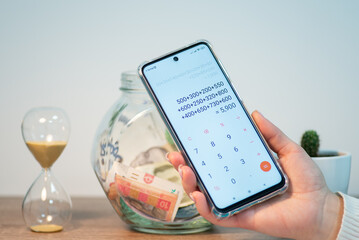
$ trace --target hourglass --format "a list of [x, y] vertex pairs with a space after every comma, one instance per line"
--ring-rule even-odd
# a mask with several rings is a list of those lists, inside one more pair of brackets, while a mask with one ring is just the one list
[[72, 203], [70, 198], [64, 189], [51, 173], [51, 167], [61, 154], [67, 144], [70, 132], [70, 124], [65, 112], [62, 109], [49, 107], [35, 108], [29, 111], [25, 116], [22, 123], [22, 133], [24, 141], [31, 152], [42, 168], [41, 173], [33, 183], [25, 196], [22, 206], [23, 217], [27, 225], [32, 231], [39, 232], [55, 232], [63, 230], [64, 225], [70, 220]]

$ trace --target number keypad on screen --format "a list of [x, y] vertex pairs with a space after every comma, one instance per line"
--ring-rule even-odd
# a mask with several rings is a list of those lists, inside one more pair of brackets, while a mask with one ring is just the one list
[[201, 141], [201, 146], [193, 146], [193, 152], [200, 164], [197, 164], [197, 169], [201, 174], [202, 178], [208, 182], [215, 191], [220, 191], [224, 187], [229, 185], [238, 189], [242, 188], [246, 193], [251, 194], [252, 190], [248, 185], [248, 180], [244, 184], [243, 179], [254, 179], [253, 176], [259, 173], [268, 172], [271, 168], [269, 161], [262, 161], [261, 152], [251, 152], [251, 157], [248, 157], [248, 150], [250, 146], [255, 144], [256, 141], [253, 136], [253, 133], [246, 128], [231, 130], [223, 123], [219, 123], [218, 125], [211, 128], [202, 129]]

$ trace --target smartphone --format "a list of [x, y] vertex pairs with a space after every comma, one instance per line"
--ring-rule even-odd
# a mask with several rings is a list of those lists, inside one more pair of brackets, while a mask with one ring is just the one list
[[273, 155], [233, 86], [221, 63], [214, 53], [209, 42], [202, 40], [140, 65], [138, 69], [141, 78], [146, 88], [188, 165], [192, 168], [197, 178], [198, 186], [205, 195], [212, 208], [212, 212], [219, 218], [226, 217], [283, 192], [287, 189], [287, 179]]

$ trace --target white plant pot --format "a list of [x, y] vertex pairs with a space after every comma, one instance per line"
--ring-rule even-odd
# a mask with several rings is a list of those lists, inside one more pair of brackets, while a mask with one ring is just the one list
[[[319, 151], [319, 157], [315, 157], [312, 158], [317, 165], [318, 165], [321, 170], [323, 174], [328, 187], [332, 192], [341, 192], [347, 194], [350, 177], [351, 163], [351, 154], [347, 152], [333, 151], [323, 150]], [[327, 155], [328, 154], [336, 154], [339, 156], [320, 157], [323, 154]]]

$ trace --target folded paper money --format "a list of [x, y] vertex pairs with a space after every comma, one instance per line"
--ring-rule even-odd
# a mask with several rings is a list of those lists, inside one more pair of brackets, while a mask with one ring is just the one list
[[160, 178], [125, 165], [121, 164], [122, 165], [116, 173], [115, 180], [118, 193], [132, 206], [143, 213], [159, 220], [168, 221], [173, 221], [175, 217], [183, 195], [183, 190], [182, 186], [177, 184]]

